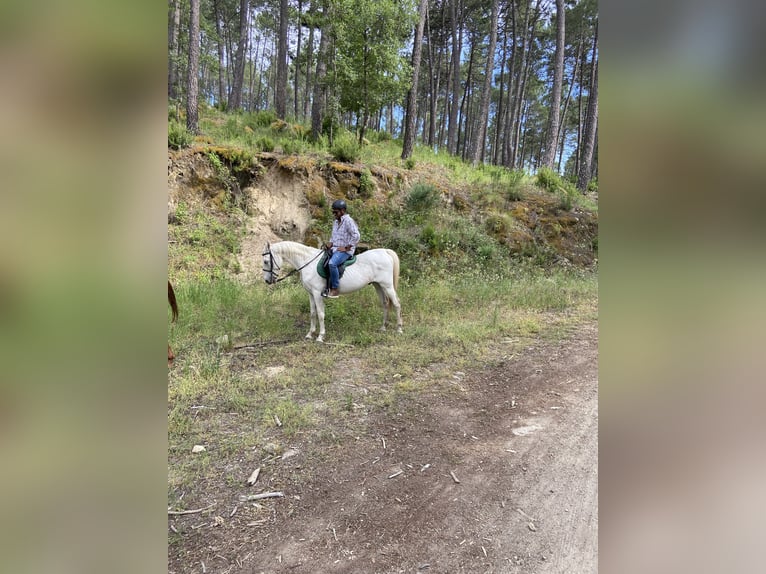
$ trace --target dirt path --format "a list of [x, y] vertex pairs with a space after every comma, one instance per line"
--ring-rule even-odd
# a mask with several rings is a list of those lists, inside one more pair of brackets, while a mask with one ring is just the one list
[[[294, 461], [296, 476], [309, 477], [273, 507], [273, 518], [268, 526], [253, 531], [235, 559], [208, 560], [207, 572], [288, 573], [588, 573], [597, 571], [598, 488], [597, 475], [598, 430], [597, 326], [587, 323], [570, 340], [529, 347], [490, 370], [455, 375], [455, 395], [423, 396], [398, 415], [374, 421], [375, 431], [351, 444], [345, 444], [321, 459]], [[196, 567], [177, 571], [201, 571]]]

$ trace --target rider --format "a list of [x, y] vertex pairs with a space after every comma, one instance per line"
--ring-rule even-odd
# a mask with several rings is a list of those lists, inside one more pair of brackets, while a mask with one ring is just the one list
[[339, 274], [338, 268], [348, 259], [353, 256], [356, 246], [360, 239], [360, 233], [356, 223], [346, 212], [347, 206], [344, 200], [340, 199], [333, 202], [332, 211], [334, 218], [331, 240], [325, 247], [332, 250], [332, 254], [329, 260], [329, 291], [322, 292], [324, 297], [338, 298]]

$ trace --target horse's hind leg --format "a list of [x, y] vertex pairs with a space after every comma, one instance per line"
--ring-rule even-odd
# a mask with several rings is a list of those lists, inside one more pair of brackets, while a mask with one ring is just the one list
[[385, 287], [385, 295], [387, 296], [389, 305], [392, 305], [396, 311], [397, 321], [397, 332], [402, 334], [402, 330], [403, 324], [401, 314], [401, 306], [396, 292], [393, 286]]
[[383, 323], [380, 331], [386, 331], [387, 324], [388, 320], [388, 307], [389, 303], [385, 292], [382, 286], [377, 283], [373, 283], [374, 286], [378, 294], [383, 310]]

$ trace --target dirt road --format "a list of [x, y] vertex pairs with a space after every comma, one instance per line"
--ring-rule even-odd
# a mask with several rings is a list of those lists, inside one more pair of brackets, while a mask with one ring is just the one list
[[597, 571], [598, 490], [597, 469], [598, 437], [598, 336], [596, 323], [586, 323], [565, 341], [540, 343], [524, 348], [487, 369], [453, 375], [454, 392], [424, 394], [397, 413], [370, 421], [370, 433], [320, 454], [305, 444], [301, 452], [313, 454], [284, 461], [284, 470], [294, 481], [282, 499], [261, 502], [272, 510], [268, 523], [246, 524], [228, 538], [188, 540], [186, 556], [169, 560], [170, 572], [199, 572], [204, 560], [207, 572], [288, 573], [589, 573]]

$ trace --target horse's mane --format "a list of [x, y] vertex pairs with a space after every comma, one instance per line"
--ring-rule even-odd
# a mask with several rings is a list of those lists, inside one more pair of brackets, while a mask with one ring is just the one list
[[292, 241], [282, 241], [271, 245], [272, 249], [276, 248], [279, 250], [283, 257], [290, 258], [304, 258], [309, 257], [315, 254], [318, 248], [316, 248]]

